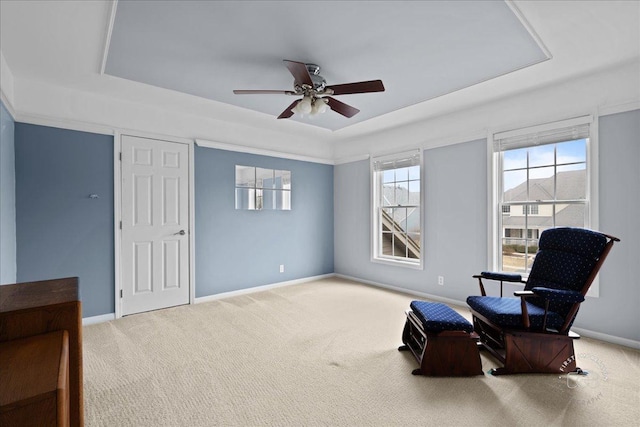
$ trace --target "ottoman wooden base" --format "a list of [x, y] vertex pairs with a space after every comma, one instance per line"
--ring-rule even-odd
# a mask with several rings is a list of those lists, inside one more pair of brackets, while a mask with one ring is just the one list
[[415, 375], [436, 376], [470, 376], [483, 374], [478, 347], [478, 335], [474, 332], [468, 332], [460, 330], [447, 330], [436, 332], [432, 332], [424, 329], [422, 321], [412, 310], [406, 310], [407, 318], [402, 336], [403, 346], [399, 347], [399, 351], [411, 351], [421, 367], [411, 372]]

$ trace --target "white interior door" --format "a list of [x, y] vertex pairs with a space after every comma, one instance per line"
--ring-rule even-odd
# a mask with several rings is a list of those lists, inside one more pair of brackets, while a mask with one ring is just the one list
[[123, 135], [121, 142], [122, 199], [121, 262], [122, 281], [121, 312], [125, 315], [189, 303], [189, 241], [190, 237], [189, 210], [189, 146], [184, 144]]

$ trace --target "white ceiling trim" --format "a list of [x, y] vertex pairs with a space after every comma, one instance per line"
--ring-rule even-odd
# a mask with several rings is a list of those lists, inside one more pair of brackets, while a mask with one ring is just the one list
[[16, 117], [16, 113], [11, 103], [8, 98], [5, 94], [3, 90], [0, 89], [0, 100], [6, 108], [14, 120], [15, 122]]
[[617, 104], [613, 105], [607, 105], [602, 107], [598, 109], [598, 116], [603, 116], [621, 113], [627, 112], [629, 111], [640, 110], [640, 100], [630, 100], [630, 101]]
[[[0, 91], [2, 95], [5, 105], [11, 113], [13, 109], [14, 99], [14, 77], [12, 72], [7, 63], [2, 51], [0, 51]], [[11, 114], [15, 117], [15, 114]]]
[[278, 151], [266, 149], [262, 149], [248, 146], [218, 142], [200, 139], [196, 139], [195, 141], [198, 146], [223, 150], [253, 154], [274, 157], [282, 158], [307, 162], [326, 164], [330, 165], [334, 165], [335, 163], [332, 159], [328, 159], [294, 154]]
[[108, 53], [111, 41], [117, 8], [118, 0], [113, 0], [109, 14], [109, 21], [104, 45], [103, 50], [102, 60], [100, 70], [100, 74], [103, 75], [105, 71], [108, 55]]
[[[372, 121], [358, 123], [334, 133], [296, 122], [282, 123], [262, 114], [196, 99], [99, 74], [112, 25], [117, 0], [100, 0], [93, 2], [1, 2], [2, 32], [0, 80], [3, 99], [9, 110], [55, 119], [66, 118], [115, 126], [138, 127], [142, 130], [160, 129], [165, 133], [257, 146], [266, 149], [334, 159], [350, 158], [370, 152], [370, 146], [415, 143], [457, 139], [451, 136], [486, 127], [508, 129], [508, 125], [535, 124], [585, 112], [611, 114], [637, 108], [639, 66], [635, 68], [634, 83], [625, 75], [626, 94], [622, 97], [619, 88], [623, 85], [602, 76], [605, 69], [627, 68], [628, 61], [639, 59], [638, 2], [610, 1], [565, 1], [541, 2], [506, 0], [508, 6], [542, 49], [553, 54], [553, 60], [440, 98], [404, 109]], [[547, 103], [537, 96], [536, 105], [524, 107], [519, 103], [532, 101], [531, 92], [547, 93]], [[592, 87], [573, 83], [592, 75]], [[565, 95], [552, 94], [545, 89], [552, 83]], [[38, 93], [43, 83], [60, 88]], [[157, 117], [152, 120], [142, 108], [152, 110]], [[506, 106], [504, 99], [513, 100], [513, 104]], [[76, 90], [84, 92], [82, 97], [75, 95]], [[573, 94], [564, 88], [574, 86]], [[176, 116], [171, 116], [164, 110], [172, 110]], [[72, 100], [63, 99], [69, 93]]]
[[234, 145], [253, 146], [257, 148], [327, 161], [333, 157], [332, 144], [319, 136], [316, 138], [282, 130], [262, 129], [250, 125], [253, 123], [239, 124], [221, 117], [213, 111], [207, 114], [187, 103], [178, 105], [167, 102], [150, 103], [141, 101], [135, 102], [94, 92], [81, 91], [43, 82], [24, 79], [17, 79], [15, 92], [20, 94], [16, 113], [28, 113], [40, 118], [46, 117], [59, 121], [68, 120], [71, 124], [79, 122], [111, 129], [131, 129], [139, 131], [185, 138], [218, 141]]
[[370, 158], [370, 154], [361, 154], [363, 155], [358, 155], [346, 157], [341, 158], [334, 160], [334, 165], [338, 165], [356, 162], [360, 161], [367, 160]]
[[527, 20], [518, 7], [514, 4], [513, 0], [505, 0], [505, 2], [512, 11], [540, 48], [548, 59], [552, 59], [553, 56], [533, 27]]
[[356, 136], [341, 140], [336, 140], [334, 147], [334, 157], [338, 159], [351, 157], [365, 152], [370, 153], [389, 149], [389, 141], [396, 141], [404, 146], [419, 145], [426, 149], [484, 138], [491, 132], [516, 129], [566, 118], [592, 114], [596, 111], [610, 110], [615, 111], [626, 108], [634, 109], [640, 99], [639, 61], [634, 61], [629, 63], [615, 66], [600, 72], [553, 84], [465, 109], [426, 119], [393, 129], [384, 130], [364, 136]]
[[67, 118], [56, 118], [50, 116], [18, 111], [14, 117], [15, 121], [22, 123], [50, 127], [65, 129], [98, 134], [105, 135], [114, 135], [114, 127], [89, 122], [72, 120]]
[[[586, 114], [607, 115], [640, 109], [640, 83], [637, 79], [640, 63], [634, 62], [582, 78], [513, 96], [479, 106], [427, 119], [420, 122], [360, 138], [336, 139], [314, 143], [298, 136], [282, 144], [275, 145], [272, 137], [267, 140], [262, 132], [260, 137], [250, 137], [243, 132], [241, 137], [246, 143], [216, 142], [212, 139], [228, 135], [229, 131], [205, 124], [200, 116], [192, 116], [188, 121], [184, 116], [155, 133], [167, 137], [176, 137], [199, 141], [214, 148], [334, 165], [369, 159], [369, 153], [389, 151], [389, 141], [402, 141], [404, 146], [411, 145], [429, 149], [486, 138], [491, 131], [504, 131]], [[16, 100], [8, 100], [3, 85], [2, 97], [5, 105], [16, 121], [33, 124], [111, 135], [117, 130], [124, 133], [141, 132], [148, 133], [157, 128], [149, 121], [153, 116], [157, 125], [162, 124], [164, 115], [156, 112], [142, 116], [137, 114], [144, 105], [129, 106], [129, 103], [99, 96], [95, 99], [81, 98], [77, 91], [19, 79], [16, 83]], [[313, 145], [329, 144], [323, 155], [289, 152], [285, 147], [289, 145], [299, 148], [305, 146], [300, 141]], [[121, 115], [134, 118], [125, 126], [118, 126], [122, 116], [105, 117], [104, 111], [120, 111]], [[199, 132], [209, 128], [212, 138], [194, 136], [192, 132]], [[266, 147], [253, 147], [246, 144], [255, 141], [265, 142]], [[238, 135], [238, 128], [234, 126], [233, 134]], [[18, 102], [21, 109], [15, 108]]]

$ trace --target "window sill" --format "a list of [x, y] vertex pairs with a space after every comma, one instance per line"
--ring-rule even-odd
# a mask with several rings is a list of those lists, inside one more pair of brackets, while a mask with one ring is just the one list
[[382, 264], [399, 267], [408, 268], [419, 270], [423, 270], [423, 265], [421, 260], [418, 262], [412, 262], [389, 258], [372, 257], [370, 262], [375, 263]]

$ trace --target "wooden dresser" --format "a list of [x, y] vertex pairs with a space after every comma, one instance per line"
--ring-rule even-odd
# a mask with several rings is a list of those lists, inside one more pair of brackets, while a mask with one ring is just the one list
[[69, 426], [69, 414], [68, 335], [67, 331], [57, 331], [0, 343], [0, 425], [5, 426]]
[[0, 342], [14, 340], [55, 331], [67, 331], [69, 348], [69, 418], [71, 426], [80, 427], [84, 425], [83, 389], [82, 352], [82, 324], [81, 303], [79, 297], [78, 278], [65, 278], [60, 279], [0, 286]]

